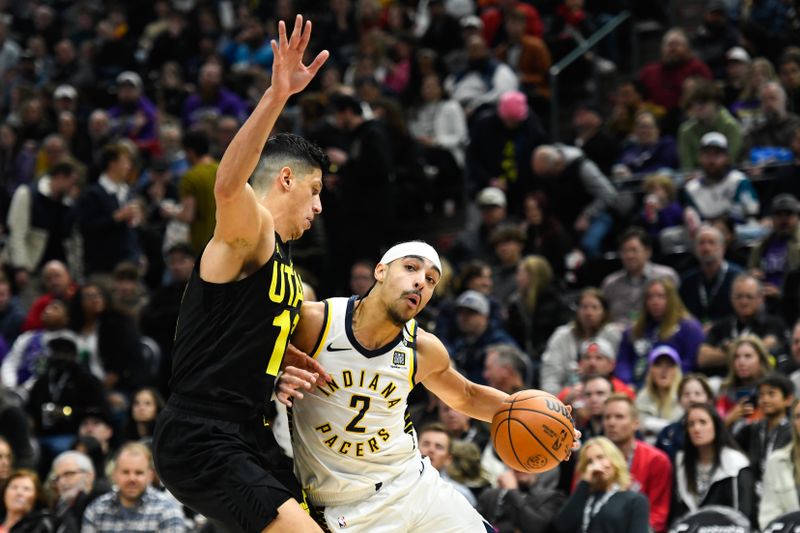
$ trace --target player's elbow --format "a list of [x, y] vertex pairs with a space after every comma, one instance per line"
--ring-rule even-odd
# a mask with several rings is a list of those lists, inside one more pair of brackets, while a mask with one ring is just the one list
[[216, 203], [226, 203], [232, 201], [240, 194], [243, 189], [242, 184], [226, 176], [225, 173], [217, 171], [214, 187], [214, 195]]

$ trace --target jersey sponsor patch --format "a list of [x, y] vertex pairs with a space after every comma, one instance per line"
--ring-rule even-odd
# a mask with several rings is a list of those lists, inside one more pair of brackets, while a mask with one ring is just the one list
[[397, 350], [393, 353], [392, 368], [405, 367], [406, 365], [406, 353], [403, 351]]

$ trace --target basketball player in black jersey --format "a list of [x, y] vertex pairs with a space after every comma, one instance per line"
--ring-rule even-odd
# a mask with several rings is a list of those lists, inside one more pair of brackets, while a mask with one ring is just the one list
[[[216, 228], [195, 269], [184, 293], [176, 334], [170, 387], [173, 394], [157, 421], [153, 444], [157, 472], [167, 488], [184, 504], [231, 531], [307, 532], [320, 530], [297, 501], [296, 482], [290, 471], [280, 472], [266, 453], [278, 447], [262, 420], [263, 404], [270, 399], [291, 332], [297, 323], [303, 296], [301, 279], [293, 268], [288, 241], [299, 238], [321, 211], [322, 172], [328, 167], [325, 155], [316, 147], [294, 135], [282, 135], [266, 140], [289, 97], [305, 88], [328, 57], [328, 51], [321, 52], [308, 67], [301, 62], [310, 37], [311, 24], [298, 15], [290, 39], [283, 21], [279, 22], [279, 40], [271, 42], [274, 53], [271, 84], [224, 154], [215, 179]], [[312, 363], [294, 365], [314, 369]]]

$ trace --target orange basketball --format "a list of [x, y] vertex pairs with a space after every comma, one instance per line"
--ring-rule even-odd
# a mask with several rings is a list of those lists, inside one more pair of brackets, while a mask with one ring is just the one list
[[574, 440], [574, 423], [567, 409], [562, 402], [552, 395], [539, 390], [522, 390], [508, 397], [501, 408], [493, 417], [491, 429], [492, 442], [498, 455], [508, 467], [518, 471], [533, 473], [551, 470], [568, 457]]

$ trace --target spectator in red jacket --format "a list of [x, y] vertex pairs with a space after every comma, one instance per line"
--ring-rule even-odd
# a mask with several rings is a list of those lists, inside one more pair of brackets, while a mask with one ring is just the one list
[[653, 446], [635, 438], [636, 431], [639, 427], [639, 413], [633, 401], [625, 394], [615, 394], [606, 399], [603, 423], [605, 435], [621, 450], [629, 465], [633, 484], [632, 488], [645, 495], [650, 502], [650, 523], [652, 530], [658, 533], [666, 531], [669, 512], [672, 487], [672, 465], [668, 456]]
[[647, 100], [671, 110], [678, 108], [681, 99], [683, 82], [688, 78], [693, 76], [708, 79], [712, 78], [710, 70], [704, 63], [694, 56], [685, 33], [682, 29], [674, 28], [665, 33], [661, 45], [661, 57], [659, 61], [644, 65], [639, 74], [639, 78], [645, 89]]
[[521, 11], [525, 13], [527, 19], [525, 30], [525, 35], [531, 35], [542, 38], [544, 33], [544, 29], [540, 14], [536, 8], [528, 3], [521, 2], [516, 0], [498, 0], [496, 7], [487, 9], [482, 13], [480, 17], [483, 23], [483, 36], [487, 43], [493, 48], [507, 41], [508, 37], [505, 26], [505, 19], [513, 11]]
[[46, 292], [34, 301], [28, 313], [22, 326], [22, 331], [26, 331], [36, 329], [41, 329], [43, 326], [42, 315], [45, 309], [53, 299], [57, 298], [67, 302], [69, 301], [78, 289], [78, 285], [73, 280], [66, 265], [62, 262], [57, 260], [51, 260], [43, 266], [41, 276]]

